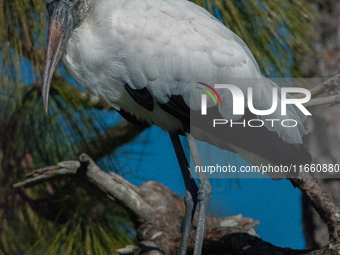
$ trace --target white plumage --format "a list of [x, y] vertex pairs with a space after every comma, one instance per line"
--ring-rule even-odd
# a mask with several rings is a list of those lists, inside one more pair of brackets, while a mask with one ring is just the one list
[[[93, 93], [102, 97], [117, 110], [121, 108], [137, 117], [137, 119], [153, 123], [170, 132], [180, 129], [181, 123], [171, 115], [164, 111], [156, 105], [155, 110], [151, 112], [139, 106], [129, 95], [122, 85], [127, 84], [134, 89], [140, 89], [146, 87], [153, 97], [156, 103], [167, 103], [172, 95], [182, 95], [186, 103], [194, 110], [199, 110], [201, 106], [200, 97], [202, 91], [196, 89], [198, 82], [203, 82], [212, 86], [216, 84], [237, 83], [237, 78], [255, 78], [250, 85], [254, 87], [254, 106], [258, 109], [269, 109], [271, 105], [271, 87], [277, 86], [270, 81], [264, 79], [253, 56], [243, 41], [204, 9], [188, 1], [180, 0], [145, 0], [141, 1], [131, 0], [89, 0], [90, 12], [80, 26], [75, 29], [68, 42], [63, 57], [63, 63], [70, 74], [87, 89]], [[280, 134], [284, 140], [290, 143], [302, 143], [304, 115], [290, 106], [288, 116], [281, 116], [279, 106], [276, 112], [268, 117], [272, 119], [292, 118], [298, 120], [299, 127], [288, 129], [276, 124], [273, 129], [269, 122], [265, 122], [267, 128]], [[226, 90], [218, 90], [223, 102], [220, 112], [224, 118], [237, 120], [241, 116], [233, 116], [231, 111], [232, 107], [231, 93]], [[240, 86], [246, 96], [246, 85]], [[207, 106], [212, 106], [212, 102]]]

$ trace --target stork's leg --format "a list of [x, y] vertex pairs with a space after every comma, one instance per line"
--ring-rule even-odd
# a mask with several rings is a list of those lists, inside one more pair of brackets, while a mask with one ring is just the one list
[[171, 139], [181, 170], [186, 188], [184, 200], [186, 208], [185, 213], [184, 221], [182, 226], [181, 237], [180, 245], [178, 255], [185, 255], [187, 250], [188, 240], [190, 232], [192, 222], [197, 203], [197, 195], [198, 189], [196, 184], [193, 178], [191, 178], [190, 173], [188, 162], [184, 153], [182, 145], [179, 138], [178, 134], [170, 134]]
[[[197, 171], [197, 173], [199, 184], [199, 188], [197, 198], [199, 203], [198, 220], [197, 230], [196, 235], [196, 239], [194, 251], [194, 255], [200, 255], [202, 250], [204, 233], [206, 217], [209, 206], [212, 193], [212, 188], [208, 179], [205, 173]], [[187, 131], [185, 134], [190, 148], [190, 152], [195, 166], [202, 166], [202, 164], [197, 147], [195, 140]]]

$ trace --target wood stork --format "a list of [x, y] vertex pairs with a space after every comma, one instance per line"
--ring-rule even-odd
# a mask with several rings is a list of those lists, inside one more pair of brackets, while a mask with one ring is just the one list
[[[224, 90], [218, 90], [222, 105], [215, 106], [213, 102], [208, 102], [208, 114], [202, 116], [200, 110], [201, 90], [197, 89], [198, 84], [210, 85], [231, 83], [231, 79], [256, 78], [252, 85], [254, 89], [253, 101], [255, 109], [270, 109], [272, 88], [278, 88], [275, 84], [263, 77], [253, 56], [244, 42], [204, 9], [188, 1], [182, 0], [46, 0], [49, 19], [48, 41], [42, 83], [44, 105], [47, 112], [49, 91], [53, 72], [60, 58], [71, 76], [93, 94], [101, 96], [126, 119], [138, 124], [141, 120], [152, 123], [169, 132], [181, 169], [186, 188], [185, 198], [186, 209], [179, 252], [182, 255], [186, 254], [189, 233], [195, 208], [199, 201], [199, 219], [194, 254], [201, 254], [206, 215], [212, 191], [210, 184], [204, 173], [198, 173], [199, 189], [190, 175], [188, 164], [178, 135], [186, 136], [195, 165], [202, 165], [195, 142], [198, 139], [239, 154], [251, 163], [268, 162], [275, 164], [298, 164], [310, 161], [310, 155], [302, 145], [304, 115], [293, 105], [289, 105], [286, 116], [296, 121], [297, 125], [291, 129], [267, 124], [257, 128], [244, 127], [239, 125], [226, 128], [224, 132], [215, 132], [211, 124], [212, 119], [232, 119], [237, 121], [262, 118], [253, 114], [246, 107], [244, 115], [232, 116], [231, 94]], [[283, 120], [279, 107], [270, 115], [271, 119]], [[247, 84], [241, 83], [237, 86], [245, 92]]]

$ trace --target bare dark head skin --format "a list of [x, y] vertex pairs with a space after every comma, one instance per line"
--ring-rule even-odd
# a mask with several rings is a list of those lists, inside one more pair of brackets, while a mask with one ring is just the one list
[[42, 92], [44, 108], [47, 113], [48, 107], [48, 99], [52, 76], [57, 64], [63, 53], [65, 47], [73, 31], [84, 19], [89, 8], [86, 0], [47, 0], [47, 7], [49, 18], [48, 40], [47, 44], [42, 81]]

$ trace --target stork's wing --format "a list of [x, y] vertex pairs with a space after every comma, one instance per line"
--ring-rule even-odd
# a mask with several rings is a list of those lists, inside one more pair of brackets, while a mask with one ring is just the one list
[[[253, 56], [243, 41], [204, 9], [188, 1], [176, 0], [166, 0], [162, 1], [147, 0], [143, 1], [124, 1], [124, 5], [117, 9], [116, 13], [110, 14], [110, 26], [115, 33], [112, 39], [122, 55], [121, 59], [125, 66], [121, 75], [124, 82], [134, 90], [140, 90], [146, 88], [156, 102], [162, 104], [168, 103], [172, 96], [182, 96], [186, 104], [193, 110], [199, 110], [201, 106], [201, 95], [203, 91], [198, 89], [198, 82], [208, 84], [212, 87], [216, 84], [233, 84], [238, 86], [246, 96], [248, 87], [254, 87], [254, 108], [259, 109], [270, 109], [272, 99], [272, 88], [278, 86], [263, 77]], [[269, 130], [277, 132], [282, 139], [290, 143], [302, 143], [304, 115], [293, 107], [289, 106], [287, 116], [281, 116], [280, 108], [267, 118], [274, 119], [295, 119], [300, 124], [294, 129], [283, 128], [280, 124], [273, 127], [269, 121], [264, 123]], [[242, 118], [232, 114], [232, 96], [229, 90], [219, 89], [219, 94], [222, 100], [222, 105], [219, 110], [223, 118], [236, 120]], [[213, 101], [208, 102], [208, 107], [213, 107]]]
[[[149, 0], [140, 1], [124, 0], [107, 1], [98, 2], [91, 14], [91, 23], [100, 24], [99, 29], [90, 30], [93, 36], [101, 40], [98, 48], [110, 47], [115, 49], [109, 57], [106, 50], [101, 57], [101, 61], [106, 61], [107, 72], [111, 72], [112, 82], [123, 84], [129, 93], [136, 102], [152, 114], [151, 105], [159, 105], [165, 111], [182, 121], [186, 118], [185, 109], [187, 107], [196, 112], [200, 110], [202, 90], [197, 89], [198, 83], [205, 83], [211, 86], [218, 84], [230, 84], [237, 85], [246, 96], [247, 87], [253, 87], [254, 93], [253, 101], [255, 109], [269, 109], [271, 105], [272, 88], [278, 86], [261, 75], [257, 63], [246, 45], [241, 39], [212, 16], [205, 10], [188, 1], [178, 0], [165, 0], [161, 1]], [[290, 105], [287, 110], [287, 116], [281, 116], [279, 108], [267, 118], [282, 120], [287, 119], [294, 119], [299, 124], [293, 128], [284, 128], [280, 125], [271, 126], [271, 122], [266, 122], [264, 128], [248, 130], [246, 134], [230, 131], [233, 136], [241, 136], [242, 143], [251, 143], [252, 149], [241, 145], [241, 149], [255, 151], [257, 147], [262, 147], [261, 141], [275, 136], [274, 142], [283, 141], [267, 148], [274, 150], [275, 146], [281, 147], [285, 144], [301, 144], [304, 131], [302, 124], [306, 117], [295, 107]], [[232, 96], [229, 90], [223, 89], [217, 91], [221, 97], [222, 103], [214, 113], [222, 118], [237, 120], [244, 118], [261, 118], [256, 116], [235, 116], [232, 112]], [[213, 133], [208, 133], [209, 141], [221, 147], [222, 138], [217, 136]], [[148, 98], [148, 103], [143, 102], [143, 95], [132, 95], [136, 92], [142, 91]], [[242, 144], [235, 139], [231, 139], [237, 148]], [[215, 106], [212, 100], [208, 101], [208, 109]], [[109, 93], [110, 88], [105, 87], [105, 93]], [[297, 153], [301, 148], [297, 146], [298, 150], [291, 150]], [[149, 95], [151, 95], [153, 102], [150, 101]], [[225, 144], [231, 150], [236, 150]]]

